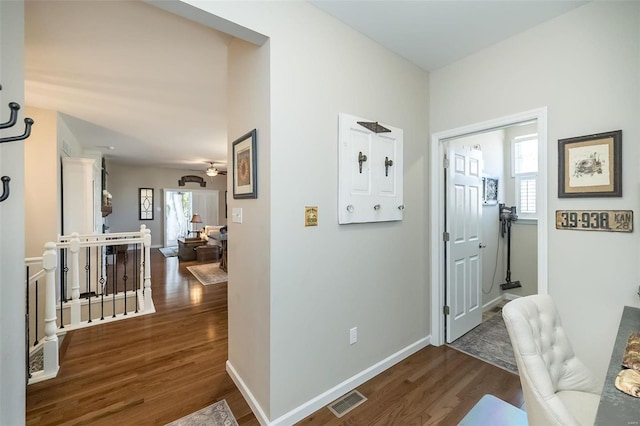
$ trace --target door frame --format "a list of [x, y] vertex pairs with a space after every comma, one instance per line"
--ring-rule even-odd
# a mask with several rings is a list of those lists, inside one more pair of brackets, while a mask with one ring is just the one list
[[432, 134], [430, 150], [430, 211], [430, 276], [431, 298], [431, 344], [436, 345], [441, 345], [445, 343], [444, 327], [446, 322], [443, 314], [445, 278], [445, 244], [442, 237], [445, 231], [444, 177], [443, 166], [446, 142], [453, 139], [498, 129], [530, 121], [537, 120], [538, 144], [538, 194], [537, 202], [539, 210], [537, 235], [538, 245], [538, 294], [548, 294], [548, 214], [547, 207], [548, 203], [547, 148], [547, 106], [527, 111]]

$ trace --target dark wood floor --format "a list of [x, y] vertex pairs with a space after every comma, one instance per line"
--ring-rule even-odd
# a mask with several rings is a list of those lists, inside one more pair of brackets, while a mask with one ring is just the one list
[[[70, 332], [65, 339], [65, 353], [58, 378], [27, 387], [27, 424], [162, 425], [222, 399], [226, 400], [240, 425], [258, 425], [258, 421], [225, 371], [227, 355], [227, 284], [201, 286], [185, 268], [195, 262], [179, 263], [177, 258], [165, 258], [156, 250], [152, 250], [153, 297], [157, 312], [143, 317]], [[518, 376], [468, 356], [446, 346], [436, 347], [429, 346], [358, 388], [369, 400], [339, 420], [325, 407], [299, 423], [307, 425], [455, 425], [484, 394], [489, 393], [519, 407], [523, 402]]]

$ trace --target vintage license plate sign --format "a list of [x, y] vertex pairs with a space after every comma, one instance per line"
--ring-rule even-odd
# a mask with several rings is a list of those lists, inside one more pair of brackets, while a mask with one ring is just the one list
[[633, 210], [558, 210], [556, 213], [556, 229], [565, 230], [603, 231], [616, 232], [633, 232]]

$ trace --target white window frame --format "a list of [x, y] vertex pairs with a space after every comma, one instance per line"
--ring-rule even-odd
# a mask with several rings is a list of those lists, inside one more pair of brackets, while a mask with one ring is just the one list
[[[515, 171], [516, 166], [515, 149], [516, 144], [532, 140], [536, 140], [536, 146], [538, 146], [537, 142], [538, 138], [538, 134], [529, 134], [527, 135], [518, 136], [512, 139], [511, 148], [511, 167], [512, 177], [514, 177], [515, 201], [519, 221], [521, 220], [525, 223], [529, 222], [533, 223], [537, 222], [539, 201], [538, 180], [538, 170], [535, 172], [523, 172], [519, 173]], [[536, 197], [535, 201], [536, 209], [536, 213], [524, 213], [522, 212], [520, 195], [521, 181], [526, 179], [527, 180], [535, 179], [536, 191]]]

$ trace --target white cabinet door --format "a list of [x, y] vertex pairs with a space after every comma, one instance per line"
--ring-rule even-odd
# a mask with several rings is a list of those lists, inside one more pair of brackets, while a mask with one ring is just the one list
[[404, 207], [403, 202], [403, 130], [382, 124], [388, 131], [378, 133], [358, 123], [372, 121], [345, 114], [339, 114], [339, 198], [338, 215], [340, 224], [402, 220]]

